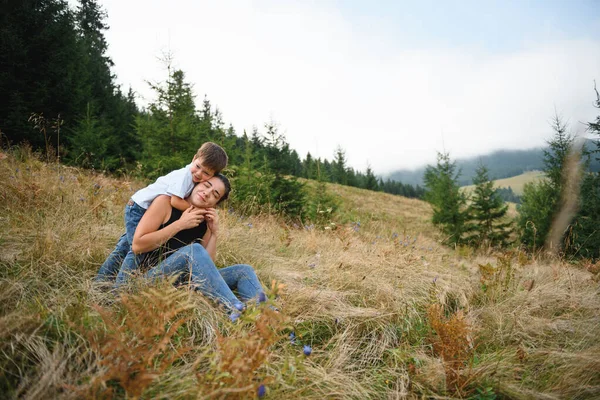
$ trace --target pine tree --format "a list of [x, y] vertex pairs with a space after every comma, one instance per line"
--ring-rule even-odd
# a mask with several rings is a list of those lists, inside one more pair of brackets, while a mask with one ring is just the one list
[[471, 221], [468, 225], [467, 229], [472, 234], [465, 240], [477, 246], [503, 246], [507, 245], [507, 241], [510, 234], [510, 222], [501, 222], [506, 214], [508, 207], [500, 196], [498, 192], [493, 186], [493, 182], [489, 179], [488, 170], [484, 165], [480, 165], [473, 180], [475, 187], [468, 210], [468, 214]]
[[424, 198], [432, 205], [433, 211], [432, 222], [440, 227], [442, 231], [446, 236], [444, 242], [448, 244], [459, 244], [464, 242], [463, 235], [465, 232], [465, 223], [467, 218], [466, 207], [466, 199], [459, 189], [458, 180], [460, 173], [456, 171], [456, 163], [450, 161], [449, 153], [438, 153], [436, 166], [427, 166], [424, 176], [425, 185], [427, 190]]
[[519, 214], [517, 223], [519, 230], [521, 243], [531, 249], [539, 249], [545, 242], [550, 231], [553, 219], [560, 205], [561, 192], [563, 185], [562, 171], [573, 144], [573, 137], [567, 133], [567, 127], [557, 115], [552, 119], [552, 128], [555, 133], [552, 139], [548, 141], [549, 149], [544, 151], [544, 172], [547, 179], [540, 182], [529, 183], [525, 185], [521, 204], [518, 208]]
[[89, 168], [104, 169], [103, 160], [107, 157], [108, 141], [107, 135], [105, 135], [105, 128], [99, 124], [97, 117], [93, 113], [91, 104], [88, 103], [85, 116], [79, 119], [76, 126], [73, 130], [71, 141], [71, 149], [68, 155], [71, 162]]
[[0, 94], [0, 129], [12, 143], [27, 141], [35, 148], [45, 148], [45, 138], [29, 125], [28, 118], [32, 112], [42, 114], [47, 119], [53, 119], [60, 115], [65, 122], [65, 131], [72, 126], [78, 116], [83, 115], [86, 103], [91, 98], [85, 79], [86, 71], [81, 59], [83, 54], [76, 28], [75, 17], [65, 0], [25, 0], [21, 1], [3, 1], [0, 7]]
[[[94, 166], [100, 164], [112, 170], [132, 164], [139, 155], [141, 148], [141, 143], [135, 132], [134, 124], [135, 118], [138, 113], [132, 90], [125, 96], [114, 82], [116, 77], [110, 72], [114, 64], [111, 58], [107, 56], [108, 46], [104, 33], [110, 28], [105, 22], [107, 15], [97, 0], [79, 0], [79, 5], [75, 13], [82, 50], [82, 61], [85, 72], [84, 77], [90, 92], [88, 100], [93, 111], [93, 118], [97, 120], [95, 142], [106, 142], [108, 147], [103, 155], [96, 151], [96, 157], [102, 158], [93, 162]], [[82, 112], [86, 119], [89, 111], [87, 107]], [[95, 134], [88, 131], [88, 135]]]
[[348, 181], [345, 151], [339, 145], [336, 149], [334, 156], [333, 169], [333, 179], [335, 183], [338, 183], [343, 185], [347, 185]]
[[379, 186], [378, 181], [373, 172], [371, 168], [370, 164], [368, 164], [365, 176], [365, 179], [363, 188], [370, 190], [375, 191], [379, 190]]
[[170, 61], [168, 58], [167, 65], [169, 74], [167, 82], [163, 84], [150, 84], [157, 96], [156, 100], [149, 105], [148, 112], [137, 118], [136, 123], [137, 132], [143, 143], [143, 156], [142, 161], [146, 172], [150, 178], [155, 178], [189, 163], [196, 150], [201, 144], [198, 138], [198, 122], [191, 85], [185, 81], [185, 73], [180, 70], [171, 71]]
[[302, 164], [302, 175], [304, 178], [311, 179], [315, 179], [316, 177], [315, 167], [315, 163], [310, 153], [311, 152], [308, 152]]
[[[588, 171], [583, 178], [580, 193], [579, 211], [570, 228], [567, 236], [568, 244], [566, 248], [568, 254], [574, 256], [585, 257], [595, 260], [600, 260], [600, 229], [598, 229], [598, 223], [600, 220], [600, 172], [594, 172]], [[588, 131], [597, 136], [596, 148], [590, 151], [590, 156], [598, 158], [600, 153], [600, 114], [594, 122], [588, 123]], [[596, 96], [595, 107], [600, 109], [600, 96], [594, 86]]]

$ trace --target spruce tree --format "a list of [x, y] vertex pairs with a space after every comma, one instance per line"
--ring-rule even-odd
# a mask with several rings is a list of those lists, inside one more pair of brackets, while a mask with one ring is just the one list
[[143, 143], [143, 155], [142, 162], [149, 177], [155, 178], [175, 169], [181, 168], [189, 162], [201, 143], [198, 139], [198, 122], [191, 85], [185, 81], [185, 73], [179, 69], [171, 73], [170, 63], [168, 65], [169, 74], [167, 82], [162, 84], [150, 84], [157, 96], [156, 100], [149, 105], [147, 113], [137, 118], [136, 123], [137, 132]]
[[364, 184], [363, 188], [370, 190], [375, 191], [379, 190], [379, 186], [377, 178], [374, 174], [371, 168], [370, 164], [368, 164], [365, 176]]
[[487, 245], [495, 247], [507, 245], [507, 241], [510, 234], [510, 222], [503, 222], [508, 207], [495, 188], [493, 182], [489, 179], [488, 170], [484, 165], [480, 165], [473, 180], [475, 187], [468, 210], [468, 215], [471, 220], [467, 228], [470, 233], [466, 240], [476, 246], [482, 246]]
[[302, 164], [302, 175], [304, 178], [311, 179], [315, 179], [317, 175], [316, 174], [316, 169], [315, 162], [312, 157], [312, 155], [308, 152]]
[[543, 246], [550, 231], [553, 219], [560, 205], [561, 192], [563, 185], [562, 172], [573, 144], [573, 137], [567, 133], [567, 127], [557, 115], [552, 119], [552, 128], [555, 133], [552, 139], [548, 141], [549, 148], [544, 151], [544, 172], [546, 179], [540, 182], [529, 183], [525, 185], [521, 203], [518, 208], [519, 216], [517, 221], [521, 243], [531, 249], [538, 249]]
[[87, 168], [103, 169], [105, 166], [102, 161], [107, 157], [108, 141], [106, 133], [106, 128], [100, 124], [92, 109], [92, 105], [88, 103], [85, 116], [79, 119], [73, 131], [71, 139], [71, 149], [68, 155], [70, 159], [69, 161]]
[[[85, 66], [82, 62], [83, 52], [76, 28], [75, 17], [65, 0], [14, 0], [0, 2], [0, 97], [0, 121], [2, 133], [13, 143], [27, 141], [35, 148], [45, 148], [45, 138], [31, 127], [27, 120], [32, 112], [42, 114], [48, 120], [57, 118], [59, 114], [65, 123], [63, 132], [67, 132], [78, 116], [83, 114], [90, 95], [85, 78]], [[56, 146], [55, 137], [52, 143]]]
[[348, 184], [348, 176], [347, 172], [345, 151], [339, 145], [336, 149], [334, 156], [333, 169], [333, 178], [335, 183], [346, 185]]
[[115, 77], [112, 73], [113, 62], [107, 54], [108, 46], [104, 33], [110, 28], [105, 22], [107, 15], [103, 8], [99, 5], [97, 0], [80, 0], [75, 13], [82, 54], [81, 58], [84, 69], [83, 77], [90, 92], [87, 102], [91, 106], [81, 110], [81, 116], [86, 119], [91, 109], [97, 123], [95, 128], [96, 132], [88, 131], [86, 135], [95, 135], [94, 142], [107, 142], [107, 148], [104, 153], [96, 152], [95, 156], [100, 159], [93, 161], [94, 165], [102, 165], [107, 168], [113, 170], [132, 164], [139, 155], [141, 148], [141, 142], [135, 133], [134, 122], [138, 111], [131, 90], [126, 97], [115, 83]]
[[460, 173], [456, 171], [456, 163], [451, 161], [448, 153], [438, 153], [436, 166], [427, 166], [424, 176], [425, 185], [427, 190], [424, 198], [432, 205], [433, 211], [432, 222], [440, 227], [442, 231], [446, 236], [443, 241], [447, 244], [459, 244], [464, 242], [463, 235], [465, 232], [465, 223], [467, 218], [466, 207], [466, 198], [461, 192], [458, 184], [458, 180]]
[[[568, 243], [566, 250], [569, 255], [589, 258], [593, 260], [600, 260], [600, 229], [598, 229], [598, 223], [600, 220], [600, 172], [587, 171], [584, 175], [581, 185], [579, 211], [569, 230], [569, 234], [566, 239]], [[588, 131], [592, 134], [596, 136], [595, 148], [588, 153], [597, 160], [600, 158], [600, 114], [594, 122], [588, 123]], [[600, 96], [595, 89], [596, 96], [595, 107], [600, 109]]]

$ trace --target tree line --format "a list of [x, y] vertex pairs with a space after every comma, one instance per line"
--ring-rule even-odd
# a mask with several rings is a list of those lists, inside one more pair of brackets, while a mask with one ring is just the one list
[[197, 107], [195, 94], [183, 71], [172, 68], [172, 60], [167, 56], [164, 61], [169, 71], [163, 82], [150, 84], [156, 98], [143, 110], [136, 105], [134, 92], [130, 89], [125, 94], [116, 83], [111, 69], [113, 62], [107, 55], [108, 46], [104, 33], [108, 28], [105, 22], [107, 15], [96, 0], [81, 0], [73, 10], [65, 0], [7, 0], [2, 2], [0, 17], [0, 91], [5, 99], [0, 104], [0, 142], [19, 143], [26, 142], [36, 149], [42, 149], [70, 164], [119, 173], [138, 172], [151, 179], [185, 165], [202, 142], [210, 140], [221, 144], [229, 154], [232, 166], [238, 168], [244, 165], [275, 175], [299, 177], [381, 191], [409, 197], [421, 197], [425, 191], [419, 187], [377, 177], [369, 166], [364, 172], [349, 168], [343, 148], [337, 149], [332, 160], [318, 158], [309, 153], [303, 158], [289, 145], [274, 122], [269, 122], [262, 128], [238, 135], [231, 124], [226, 124], [218, 107], [213, 106], [205, 96]]
[[[548, 147], [543, 152], [543, 171], [546, 179], [526, 184], [521, 199], [521, 204], [517, 205], [518, 216], [512, 220], [507, 217], [507, 206], [502, 197], [507, 195], [506, 190], [494, 188], [486, 166], [480, 165], [473, 180], [475, 188], [471, 196], [460, 190], [459, 181], [460, 171], [447, 153], [439, 153], [436, 166], [427, 166], [425, 173], [426, 200], [431, 203], [433, 210], [432, 222], [441, 228], [446, 245], [459, 245], [504, 247], [514, 242], [533, 252], [542, 248], [558, 250], [561, 255], [571, 258], [583, 257], [595, 260], [600, 259], [600, 231], [597, 226], [600, 221], [600, 172], [590, 168], [591, 162], [600, 162], [600, 116], [588, 124], [588, 132], [596, 136], [596, 140], [587, 141], [585, 145], [578, 143], [573, 135], [569, 134], [567, 125], [557, 115], [552, 122], [553, 135], [548, 141]], [[568, 212], [569, 223], [554, 235], [550, 231], [558, 229], [553, 224]], [[600, 109], [600, 96], [596, 90], [595, 107]]]

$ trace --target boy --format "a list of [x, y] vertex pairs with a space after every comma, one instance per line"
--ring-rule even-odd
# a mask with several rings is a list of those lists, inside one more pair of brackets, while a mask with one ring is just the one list
[[124, 283], [127, 278], [136, 268], [140, 260], [134, 254], [131, 249], [134, 234], [138, 224], [147, 209], [155, 198], [165, 194], [170, 196], [171, 206], [181, 211], [187, 210], [191, 206], [184, 198], [189, 195], [196, 183], [206, 181], [226, 167], [228, 158], [224, 149], [215, 143], [205, 142], [195, 154], [191, 164], [181, 169], [173, 171], [166, 175], [158, 178], [156, 182], [136, 192], [128, 202], [125, 208], [125, 221], [126, 233], [122, 235], [113, 251], [101, 267], [96, 278], [96, 282], [104, 282], [114, 278], [117, 271], [116, 286]]

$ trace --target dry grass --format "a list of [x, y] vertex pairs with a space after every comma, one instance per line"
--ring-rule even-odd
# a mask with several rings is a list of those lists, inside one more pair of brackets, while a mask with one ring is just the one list
[[[528, 260], [523, 254], [472, 254], [441, 247], [436, 230], [429, 223], [431, 208], [421, 201], [330, 184], [329, 189], [341, 197], [344, 209], [332, 229], [318, 230], [311, 227], [290, 226], [270, 215], [246, 217], [222, 210], [223, 232], [219, 243], [218, 264], [247, 263], [253, 265], [262, 281], [285, 283], [279, 302], [282, 320], [260, 310], [248, 311], [248, 320], [232, 324], [225, 315], [197, 294], [183, 292], [190, 307], [176, 332], [161, 341], [177, 319], [152, 325], [164, 327], [147, 349], [160, 348], [142, 363], [153, 375], [140, 392], [143, 398], [253, 397], [264, 383], [268, 398], [439, 398], [475, 396], [482, 398], [586, 398], [600, 397], [600, 346], [596, 343], [600, 322], [599, 284], [590, 271], [549, 259]], [[89, 282], [123, 230], [122, 210], [126, 200], [140, 184], [39, 161], [24, 149], [16, 149], [0, 161], [0, 216], [3, 227], [0, 237], [0, 391], [10, 397], [36, 398], [76, 398], [81, 392], [74, 390], [99, 381], [110, 391], [93, 392], [124, 399], [127, 391], [119, 378], [104, 379], [112, 353], [105, 353], [89, 335], [98, 339], [114, 321], [134, 321], [134, 313], [123, 300], [94, 289]], [[450, 335], [461, 362], [449, 365], [450, 353], [442, 351], [440, 332], [453, 323], [469, 333]], [[140, 283], [130, 295], [146, 298], [155, 289]], [[120, 340], [121, 346], [138, 337], [127, 327]], [[311, 357], [302, 355], [302, 345], [312, 345]], [[286, 339], [290, 329], [296, 333], [296, 345]], [[456, 378], [460, 391], [448, 383]], [[107, 318], [98, 313], [97, 304]]]

